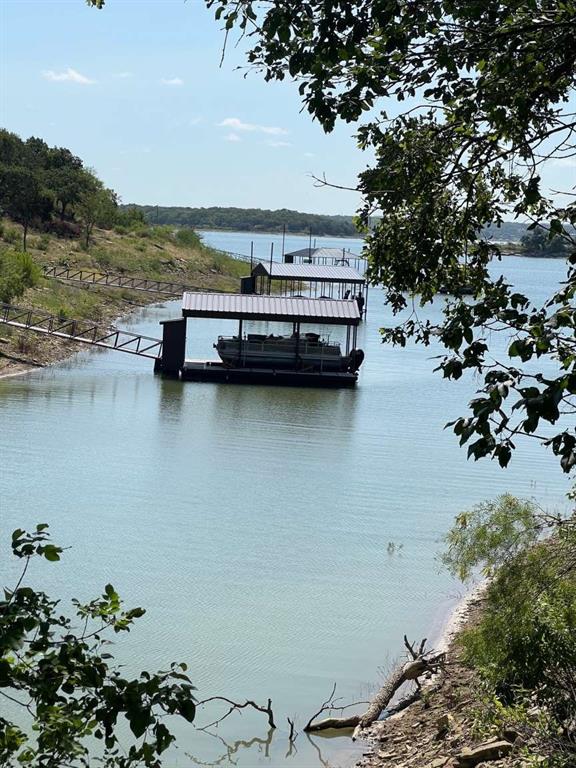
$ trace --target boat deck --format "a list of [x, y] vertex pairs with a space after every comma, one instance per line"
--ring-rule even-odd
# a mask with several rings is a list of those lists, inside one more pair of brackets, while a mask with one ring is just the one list
[[357, 379], [357, 374], [348, 372], [309, 372], [281, 369], [227, 367], [221, 361], [201, 360], [193, 360], [189, 359], [184, 362], [181, 372], [181, 379], [187, 381], [212, 382], [243, 384], [261, 384], [281, 386], [316, 387], [347, 388], [355, 386]]

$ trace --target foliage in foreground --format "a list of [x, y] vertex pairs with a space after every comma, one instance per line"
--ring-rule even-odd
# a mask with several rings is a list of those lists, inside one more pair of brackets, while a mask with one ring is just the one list
[[[396, 324], [382, 330], [384, 341], [404, 346], [410, 338], [427, 345], [437, 338], [446, 350], [438, 368], [446, 378], [458, 379], [466, 370], [477, 374], [482, 383], [467, 415], [453, 422], [452, 428], [473, 459], [490, 456], [506, 467], [520, 437], [530, 436], [549, 446], [567, 473], [576, 463], [576, 431], [571, 417], [576, 407], [576, 319], [572, 308], [576, 289], [576, 207], [570, 182], [558, 191], [547, 189], [542, 176], [546, 161], [564, 161], [574, 153], [576, 124], [572, 102], [576, 85], [576, 0], [506, 0], [302, 0], [280, 0], [263, 4], [256, 0], [205, 0], [229, 36], [235, 28], [248, 44], [247, 61], [268, 80], [295, 80], [305, 108], [329, 132], [340, 121], [355, 123], [365, 116], [369, 122], [358, 127], [359, 146], [369, 154], [369, 167], [360, 174], [357, 187], [363, 198], [359, 220], [367, 228], [374, 215], [382, 214], [367, 238], [370, 279], [383, 287], [387, 304], [399, 315]], [[486, 235], [512, 216], [545, 228], [549, 238], [565, 243], [567, 279], [541, 304], [515, 290], [490, 264], [501, 255], [498, 244]], [[430, 323], [409, 310], [414, 295], [426, 306], [445, 285], [455, 294], [446, 302], [441, 323]], [[507, 350], [500, 354], [493, 349], [495, 332], [507, 339]], [[461, 288], [472, 292], [464, 301]]]
[[490, 703], [479, 715], [482, 720], [515, 725], [552, 765], [573, 765], [576, 760], [576, 517], [562, 518], [544, 514], [533, 504], [505, 495], [492, 502], [487, 502], [460, 516], [448, 536], [444, 562], [454, 575], [468, 579], [477, 567], [492, 575], [487, 588], [485, 609], [477, 625], [466, 630], [461, 637], [466, 662], [478, 670], [486, 685]]
[[[155, 673], [142, 672], [138, 678], [125, 678], [114, 662], [104, 635], [129, 631], [134, 621], [145, 612], [140, 608], [124, 610], [119, 596], [111, 585], [107, 585], [102, 596], [84, 604], [74, 599], [75, 619], [62, 616], [59, 602], [25, 584], [24, 580], [31, 561], [42, 557], [51, 562], [59, 560], [63, 550], [49, 541], [46, 524], [41, 524], [31, 534], [17, 529], [12, 536], [12, 553], [23, 562], [22, 573], [14, 589], [5, 589], [0, 606], [0, 696], [17, 711], [17, 723], [0, 716], [0, 764], [4, 766], [32, 765], [38, 768], [60, 768], [64, 766], [88, 766], [99, 762], [107, 768], [126, 768], [141, 765], [157, 768], [161, 765], [161, 756], [175, 739], [164, 722], [167, 715], [177, 714], [192, 722], [195, 715], [195, 703], [185, 665], [172, 664], [169, 670]], [[135, 739], [126, 751], [121, 744], [119, 733], [125, 719]], [[97, 757], [88, 754], [87, 740], [95, 740]], [[30, 738], [30, 726], [35, 736]]]

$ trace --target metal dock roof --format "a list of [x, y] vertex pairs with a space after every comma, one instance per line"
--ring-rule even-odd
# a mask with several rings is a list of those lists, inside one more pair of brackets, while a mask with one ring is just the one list
[[299, 258], [305, 258], [309, 257], [316, 258], [332, 258], [336, 259], [355, 258], [361, 258], [361, 256], [346, 249], [326, 247], [316, 247], [310, 248], [307, 247], [289, 252], [284, 255]]
[[254, 267], [251, 274], [255, 276], [263, 275], [275, 279], [300, 280], [304, 281], [362, 284], [366, 281], [355, 269], [347, 266], [330, 266], [311, 264], [299, 264], [272, 262], [272, 263], [261, 262]]
[[345, 325], [358, 325], [361, 320], [357, 302], [353, 300], [318, 299], [220, 293], [187, 293], [183, 293], [182, 312], [183, 317], [201, 317], [246, 319]]

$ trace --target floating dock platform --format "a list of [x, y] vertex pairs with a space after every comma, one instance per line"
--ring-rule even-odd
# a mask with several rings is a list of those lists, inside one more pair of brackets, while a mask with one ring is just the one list
[[240, 384], [254, 384], [297, 387], [346, 388], [354, 387], [357, 381], [357, 374], [348, 372], [310, 372], [280, 369], [251, 368], [247, 367], [227, 367], [221, 361], [202, 360], [185, 360], [180, 375], [182, 380], [189, 381]]

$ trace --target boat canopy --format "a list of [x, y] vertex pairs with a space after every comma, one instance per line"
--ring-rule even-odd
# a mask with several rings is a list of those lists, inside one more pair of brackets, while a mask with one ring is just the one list
[[320, 299], [274, 296], [250, 294], [208, 293], [187, 292], [183, 294], [182, 309], [183, 317], [197, 317], [260, 320], [300, 323], [311, 323], [356, 326], [360, 324], [360, 314], [357, 302], [352, 299]]
[[333, 283], [343, 283], [364, 286], [365, 278], [356, 270], [347, 266], [332, 266], [312, 264], [271, 262], [273, 263], [260, 262], [252, 269], [252, 276], [258, 276], [267, 277], [272, 280], [290, 280], [310, 282]]

